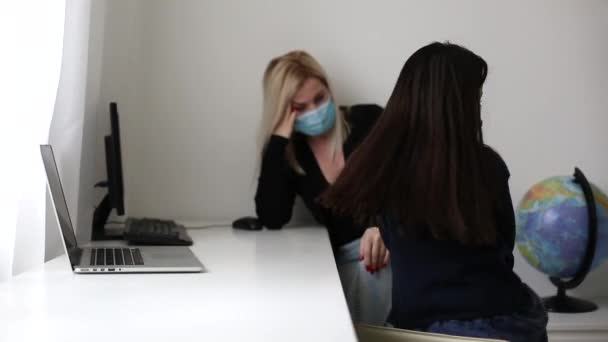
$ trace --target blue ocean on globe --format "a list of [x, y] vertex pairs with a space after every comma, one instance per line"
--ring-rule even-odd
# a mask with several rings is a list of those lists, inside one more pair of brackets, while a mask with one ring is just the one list
[[[565, 278], [572, 278], [579, 269], [583, 262], [589, 236], [588, 227], [589, 218], [584, 195], [581, 187], [572, 176], [559, 176], [546, 179], [534, 185], [525, 195], [519, 204], [516, 210], [517, 233], [516, 242], [518, 249], [527, 262], [538, 270], [552, 277]], [[595, 200], [598, 219], [598, 239], [592, 269], [598, 266], [604, 261], [608, 259], [608, 197], [594, 185], [590, 183]]]

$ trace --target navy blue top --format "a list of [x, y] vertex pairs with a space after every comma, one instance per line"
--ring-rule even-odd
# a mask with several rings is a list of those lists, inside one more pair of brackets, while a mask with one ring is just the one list
[[388, 321], [396, 327], [408, 329], [423, 329], [435, 321], [456, 320], [467, 320], [525, 311], [531, 304], [527, 289], [513, 270], [514, 261], [512, 252], [514, 247], [515, 231], [515, 219], [508, 185], [509, 171], [501, 157], [488, 146], [485, 150], [484, 160], [490, 165], [495, 180], [499, 182], [494, 209], [497, 224], [498, 236], [496, 246], [467, 246], [455, 241], [441, 241], [433, 239], [430, 234], [413, 239], [404, 237], [397, 228], [400, 224], [386, 216], [380, 226], [382, 238], [390, 251], [393, 284], [392, 309]]

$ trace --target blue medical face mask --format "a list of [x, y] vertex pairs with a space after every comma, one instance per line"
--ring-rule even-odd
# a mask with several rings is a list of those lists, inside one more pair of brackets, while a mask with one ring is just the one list
[[333, 102], [331, 99], [318, 108], [307, 112], [297, 117], [295, 121], [294, 128], [296, 131], [308, 136], [317, 136], [326, 132], [334, 126], [336, 119], [336, 110]]

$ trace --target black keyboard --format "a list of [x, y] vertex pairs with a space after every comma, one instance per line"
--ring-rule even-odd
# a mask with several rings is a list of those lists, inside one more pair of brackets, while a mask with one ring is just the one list
[[192, 240], [188, 235], [184, 226], [180, 225], [173, 221], [169, 220], [165, 220], [145, 218], [140, 219], [130, 218], [126, 221], [125, 230], [123, 236], [125, 240], [132, 244], [145, 245], [170, 245], [187, 246], [192, 245]]
[[137, 248], [91, 248], [90, 265], [93, 266], [116, 266], [139, 265], [145, 265], [140, 250]]

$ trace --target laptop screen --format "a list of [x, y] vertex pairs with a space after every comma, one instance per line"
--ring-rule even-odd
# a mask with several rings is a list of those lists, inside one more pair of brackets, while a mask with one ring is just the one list
[[79, 261], [73, 259], [78, 254], [79, 250], [77, 246], [77, 242], [69, 214], [67, 205], [60, 179], [57, 167], [52, 148], [50, 145], [41, 145], [40, 147], [43, 161], [46, 171], [48, 184], [61, 231], [70, 261], [72, 265], [73, 265]]

